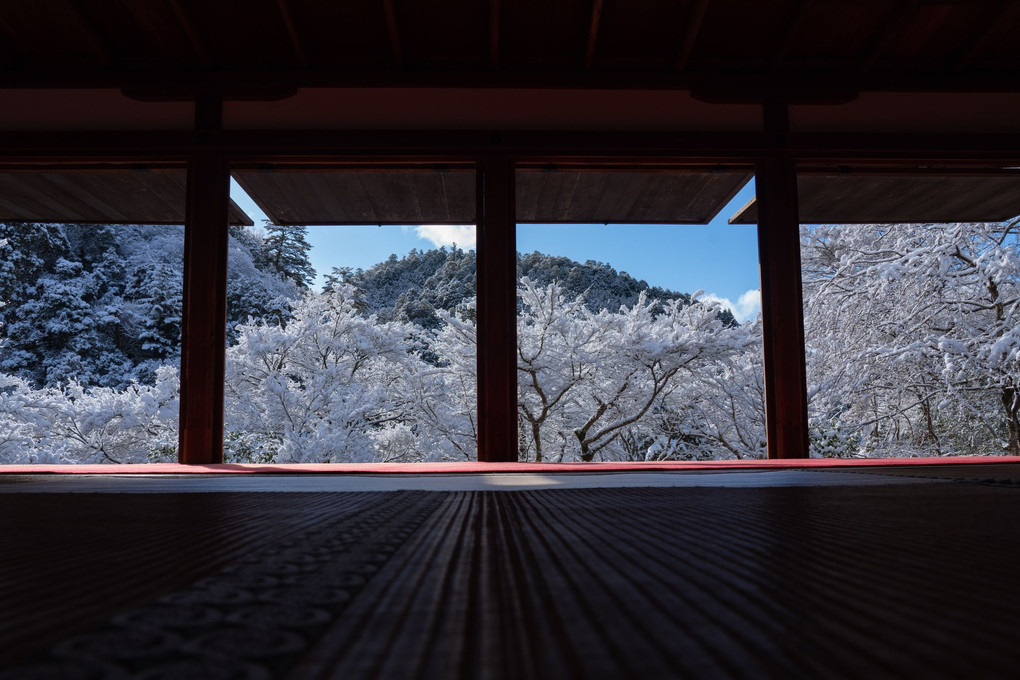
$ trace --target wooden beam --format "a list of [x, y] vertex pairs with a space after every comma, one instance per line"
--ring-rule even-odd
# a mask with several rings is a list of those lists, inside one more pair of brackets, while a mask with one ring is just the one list
[[[201, 150], [194, 153], [189, 164], [186, 209], [182, 325], [179, 462], [187, 464], [210, 464], [223, 462], [223, 421], [226, 329], [226, 276], [228, 252], [228, 220], [230, 201], [230, 165], [226, 156], [209, 150]], [[222, 113], [222, 103], [215, 100], [200, 100], [196, 105], [196, 128], [201, 129], [218, 126]]]
[[756, 192], [759, 209], [758, 236], [761, 284], [763, 347], [768, 458], [807, 458], [809, 450], [804, 336], [796, 173], [793, 161], [780, 157], [759, 159], [756, 164]]
[[[520, 69], [449, 69], [351, 69], [335, 68], [291, 69], [280, 68], [240, 69], [135, 69], [119, 68], [43, 69], [25, 68], [0, 70], [0, 89], [113, 89], [145, 83], [154, 88], [179, 88], [186, 84], [192, 91], [250, 91], [261, 87], [273, 92], [298, 88], [480, 88], [592, 90], [663, 90], [726, 89], [737, 93], [732, 99], [742, 99], [740, 91], [756, 93], [779, 88], [793, 95], [796, 90], [843, 89], [865, 92], [922, 92], [1013, 93], [1020, 90], [1020, 73], [1016, 69], [977, 73], [859, 72], [831, 72], [827, 71], [730, 73], [717, 72], [596, 70]], [[688, 59], [680, 58], [678, 64], [686, 65]]]
[[394, 61], [394, 65], [399, 68], [404, 67], [404, 58], [395, 11], [394, 0], [383, 0], [388, 34]]
[[681, 71], [685, 70], [696, 42], [708, 5], [708, 0], [697, 0], [690, 13], [678, 55], [676, 65], [676, 70]]
[[220, 153], [235, 155], [256, 166], [275, 163], [337, 162], [346, 159], [361, 162], [417, 162], [446, 163], [486, 154], [504, 154], [539, 164], [614, 162], [630, 165], [748, 163], [761, 156], [788, 156], [818, 164], [867, 163], [901, 165], [916, 163], [951, 167], [1000, 165], [1020, 167], [1020, 134], [976, 133], [947, 134], [931, 133], [791, 133], [783, 136], [765, 132], [561, 131], [514, 131], [498, 133], [499, 144], [493, 143], [494, 133], [482, 131], [404, 130], [353, 131], [335, 130], [238, 130], [203, 132], [183, 131], [0, 131], [0, 162], [119, 162], [124, 163], [186, 161], [195, 150], [213, 149]]
[[585, 57], [584, 66], [585, 71], [591, 70], [594, 60], [597, 44], [600, 23], [603, 6], [603, 0], [593, 0]]
[[479, 164], [477, 182], [478, 219], [476, 236], [477, 270], [476, 274], [477, 314], [478, 460], [490, 462], [512, 462], [518, 460], [517, 407], [517, 360], [516, 257], [514, 165], [507, 157], [486, 156]]

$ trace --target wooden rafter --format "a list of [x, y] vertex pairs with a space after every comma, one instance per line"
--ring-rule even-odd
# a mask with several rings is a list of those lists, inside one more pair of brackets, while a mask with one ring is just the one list
[[807, 8], [809, 4], [809, 0], [797, 0], [791, 10], [786, 23], [786, 27], [778, 43], [771, 62], [771, 69], [775, 71], [779, 70], [788, 52], [793, 40], [803, 23]]
[[404, 65], [404, 58], [395, 11], [394, 0], [383, 0], [389, 39], [395, 65], [401, 69]]
[[288, 0], [277, 0], [277, 5], [287, 31], [298, 65], [302, 68], [307, 68], [309, 64], [303, 38], [298, 32]]
[[115, 58], [111, 49], [91, 14], [84, 4], [80, 0], [72, 2], [68, 5], [70, 11], [74, 13], [84, 31], [84, 35], [102, 61], [107, 65], [111, 66], [115, 65]]
[[585, 57], [584, 66], [585, 70], [590, 70], [593, 64], [596, 50], [600, 23], [603, 6], [603, 0], [593, 0]]
[[881, 57], [892, 45], [915, 14], [920, 4], [920, 0], [901, 0], [892, 13], [891, 17], [883, 23], [881, 28], [862, 58], [861, 65], [861, 71], [870, 71]]
[[676, 70], [681, 71], [685, 70], [696, 42], [708, 5], [708, 0], [696, 0], [688, 18], [676, 63]]
[[958, 73], [964, 70], [983, 47], [1000, 24], [1005, 15], [1016, 4], [1008, 0], [1001, 0], [987, 11], [980, 29], [976, 32], [973, 41], [961, 51], [953, 67], [953, 72]]
[[212, 54], [202, 37], [199, 33], [194, 21], [190, 14], [181, 4], [180, 0], [170, 0], [170, 5], [181, 26], [185, 32], [191, 44], [203, 66], [210, 69], [213, 65]]

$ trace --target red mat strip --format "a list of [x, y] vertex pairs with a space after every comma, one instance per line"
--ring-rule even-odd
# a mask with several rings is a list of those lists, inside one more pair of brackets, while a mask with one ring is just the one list
[[686, 462], [538, 463], [490, 463], [468, 462], [419, 463], [283, 464], [240, 464], [186, 465], [170, 463], [159, 464], [45, 465], [18, 465], [0, 466], [0, 474], [277, 474], [281, 473], [348, 474], [440, 474], [598, 472], [636, 472], [685, 470], [823, 468], [923, 465], [1020, 463], [1020, 458], [999, 456], [972, 457], [902, 458], [874, 459], [803, 459], [735, 460]]

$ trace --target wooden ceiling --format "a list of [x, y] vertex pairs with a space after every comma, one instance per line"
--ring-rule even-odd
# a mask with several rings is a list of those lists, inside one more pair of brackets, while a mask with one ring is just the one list
[[653, 172], [615, 170], [593, 171], [548, 170], [518, 171], [516, 185], [517, 222], [522, 223], [639, 223], [706, 224], [719, 213], [751, 177], [750, 172], [685, 169], [674, 171], [664, 170]]
[[313, 170], [265, 171], [236, 171], [233, 176], [273, 223], [286, 225], [455, 224], [474, 224], [476, 220], [475, 177], [473, 170], [428, 169], [350, 170], [317, 171]]
[[[107, 169], [15, 171], [0, 171], [0, 221], [117, 224], [185, 224], [186, 169]], [[253, 225], [252, 220], [231, 200], [229, 219], [231, 225]]]
[[5, 3], [0, 21], [0, 87], [124, 87], [142, 96], [172, 98], [176, 91], [216, 88], [229, 96], [259, 98], [283, 96], [288, 87], [317, 86], [454, 84], [634, 88], [665, 86], [708, 87], [710, 96], [743, 97], [750, 89], [783, 85], [848, 86], [864, 89], [939, 90], [1015, 90], [1020, 63], [1015, 37], [1020, 31], [1020, 2], [1011, 0], [546, 0], [219, 0], [36, 0]]
[[[277, 171], [247, 170], [235, 171], [234, 178], [275, 224], [300, 225], [391, 224], [474, 224], [476, 220], [476, 179], [471, 169], [434, 168], [354, 169], [341, 170], [285, 169]], [[659, 168], [653, 171], [610, 169], [587, 170], [549, 167], [518, 170], [516, 184], [516, 211], [518, 223], [657, 223], [708, 224], [750, 179], [750, 172], [692, 168]]]
[[[923, 223], [979, 222], [998, 222], [1020, 215], [1020, 173], [1005, 171], [998, 173], [961, 172], [949, 173], [925, 172], [892, 172], [887, 171], [828, 173], [805, 172], [798, 175], [798, 201], [800, 222], [808, 224]], [[758, 221], [758, 204], [753, 199], [730, 219], [730, 223], [753, 224]]]

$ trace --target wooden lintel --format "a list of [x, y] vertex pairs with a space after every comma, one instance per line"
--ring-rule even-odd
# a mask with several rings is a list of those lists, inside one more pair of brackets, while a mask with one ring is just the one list
[[229, 161], [216, 153], [195, 153], [188, 174], [185, 236], [181, 363], [180, 433], [179, 462], [189, 464], [210, 464], [223, 462], [223, 424], [226, 308], [226, 283], [229, 200]]
[[476, 252], [477, 256], [476, 288], [477, 292], [477, 345], [480, 349], [477, 358], [478, 419], [478, 460], [490, 462], [512, 462], [518, 460], [517, 416], [516, 305], [516, 239], [514, 177], [513, 163], [509, 158], [488, 156], [482, 159], [478, 167]]
[[792, 160], [781, 158], [759, 159], [756, 165], [756, 191], [759, 210], [758, 235], [761, 282], [763, 350], [768, 458], [807, 458], [809, 451], [804, 334], [796, 171]]
[[980, 73], [932, 73], [846, 72], [759, 73], [751, 74], [683, 71], [643, 72], [600, 70], [583, 71], [488, 69], [448, 71], [424, 69], [408, 70], [399, 67], [384, 69], [348, 69], [330, 68], [308, 69], [275, 68], [271, 69], [149, 69], [84, 68], [78, 69], [6, 69], [0, 73], [0, 89], [53, 89], [120, 88], [126, 85], [147, 83], [154, 88], [188, 85], [193, 89], [236, 89], [240, 91], [256, 86], [264, 88], [357, 88], [393, 87], [550, 89], [575, 90], [714, 90], [755, 93], [782, 88], [788, 90], [846, 89], [864, 92], [966, 92], [1011, 93], [1020, 90], [1020, 73], [1014, 70]]
[[902, 165], [913, 163], [946, 166], [1020, 166], [1020, 134], [976, 133], [791, 133], [783, 136], [782, 143], [771, 133], [706, 131], [684, 132], [513, 131], [496, 134], [486, 131], [412, 130], [269, 130], [187, 131], [64, 131], [0, 131], [0, 162], [134, 162], [186, 160], [193, 151], [207, 149], [231, 156], [240, 163], [377, 162], [453, 162], [488, 155], [508, 155], [530, 163], [597, 163], [609, 161], [634, 165], [672, 163], [747, 163], [764, 156], [786, 156], [816, 164], [868, 163]]
[[691, 96], [700, 101], [715, 104], [757, 104], [765, 102], [783, 101], [788, 104], [809, 105], [840, 105], [855, 101], [859, 96], [859, 91], [853, 88], [834, 86], [820, 86], [808, 88], [762, 87], [731, 88], [724, 86], [705, 86], [691, 89]]

